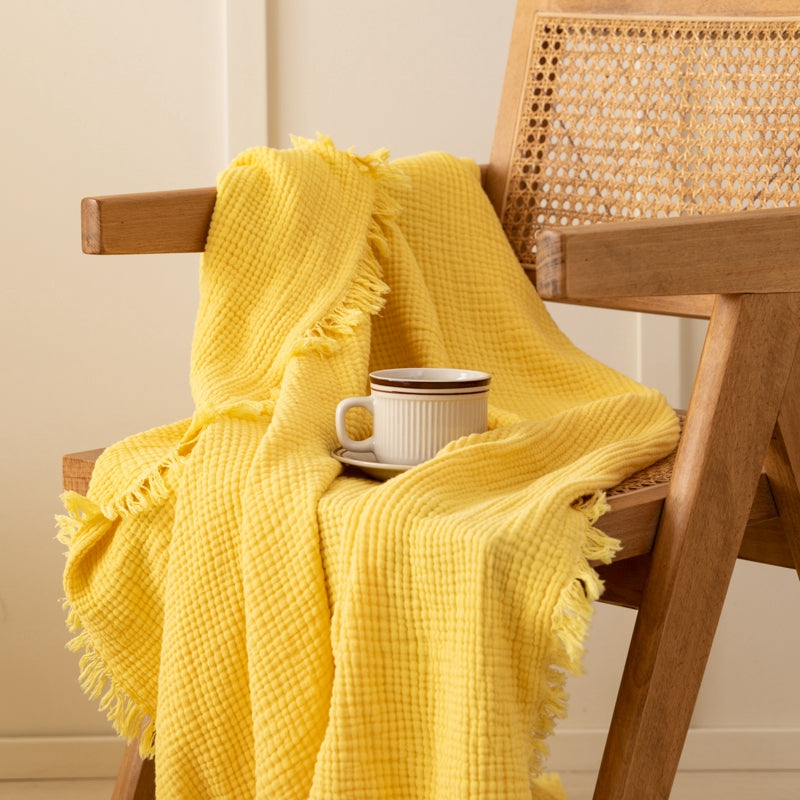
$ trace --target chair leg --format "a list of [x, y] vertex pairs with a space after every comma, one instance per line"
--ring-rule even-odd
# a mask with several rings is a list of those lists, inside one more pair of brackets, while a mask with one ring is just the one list
[[[650, 575], [644, 591], [594, 795], [595, 800], [660, 800], [669, 796], [725, 596], [798, 342], [798, 300], [793, 297], [751, 296], [719, 297], [712, 319], [654, 550]], [[780, 342], [774, 357], [766, 351], [765, 342]]]
[[800, 407], [800, 355], [796, 358], [787, 386], [774, 434], [769, 449], [765, 466], [773, 495], [783, 523], [784, 530], [798, 574], [800, 578]]
[[142, 759], [139, 753], [139, 743], [138, 739], [129, 743], [124, 752], [113, 791], [112, 800], [155, 800], [155, 764], [154, 759]]

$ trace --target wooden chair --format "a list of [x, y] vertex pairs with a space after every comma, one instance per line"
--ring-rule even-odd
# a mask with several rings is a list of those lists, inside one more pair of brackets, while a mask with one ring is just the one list
[[[794, 66], [800, 54], [800, 2], [711, 0], [519, 0], [494, 144], [484, 175], [486, 190], [523, 265], [546, 299], [711, 319], [678, 452], [609, 493], [611, 509], [599, 526], [624, 543], [616, 563], [599, 569], [606, 581], [605, 601], [639, 609], [595, 792], [595, 799], [634, 800], [668, 797], [736, 557], [800, 569], [800, 368], [795, 363], [800, 337], [800, 212], [794, 207], [800, 199], [800, 73]], [[89, 198], [83, 201], [83, 250], [97, 254], [201, 251], [214, 202], [213, 188], [178, 192]], [[152, 770], [143, 772], [134, 748], [129, 748], [115, 797], [152, 797]], [[64, 486], [84, 491], [97, 453], [65, 456]]]

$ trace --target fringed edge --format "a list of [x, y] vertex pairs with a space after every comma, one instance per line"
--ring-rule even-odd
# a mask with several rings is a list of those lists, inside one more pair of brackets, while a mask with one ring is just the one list
[[292, 349], [292, 355], [314, 352], [330, 354], [344, 337], [350, 336], [365, 318], [379, 313], [385, 304], [385, 296], [391, 289], [382, 279], [383, 271], [381, 260], [389, 253], [388, 232], [393, 225], [400, 205], [387, 192], [387, 185], [391, 182], [404, 180], [403, 176], [388, 166], [389, 151], [384, 149], [361, 157], [351, 150], [343, 151], [337, 149], [330, 137], [318, 134], [316, 141], [292, 136], [292, 142], [295, 147], [313, 150], [331, 163], [344, 156], [351, 160], [359, 170], [368, 174], [375, 180], [375, 195], [363, 253], [354, 278], [345, 296], [331, 311], [305, 332]]
[[81, 654], [79, 662], [80, 671], [79, 680], [82, 689], [87, 696], [99, 701], [98, 708], [103, 711], [117, 733], [130, 742], [139, 737], [139, 753], [144, 758], [153, 757], [155, 750], [155, 720], [153, 714], [144, 709], [109, 673], [106, 664], [97, 652], [87, 631], [81, 629], [81, 623], [75, 611], [65, 602], [69, 629], [77, 634], [67, 645], [68, 650]]
[[152, 509], [161, 504], [174, 492], [183, 470], [185, 455], [179, 446], [176, 451], [168, 455], [159, 462], [122, 495], [101, 506], [103, 513], [110, 518], [129, 518]]
[[[83, 627], [79, 615], [66, 598], [62, 605], [66, 613], [68, 630], [75, 635], [67, 644], [68, 650], [81, 654], [79, 661], [79, 682], [82, 689], [90, 699], [99, 700], [99, 709], [104, 712], [118, 734], [130, 741], [139, 737], [139, 752], [143, 758], [154, 756], [155, 718], [152, 712], [143, 708], [111, 675], [106, 664], [96, 649], [89, 633]], [[57, 516], [58, 540], [72, 550], [87, 538], [93, 540], [104, 533], [113, 523], [96, 503], [75, 492], [67, 492], [61, 497], [68, 514]]]
[[57, 540], [71, 549], [79, 533], [86, 532], [92, 528], [101, 528], [98, 532], [103, 533], [111, 523], [110, 519], [105, 516], [98, 505], [82, 495], [74, 491], [66, 491], [60, 497], [67, 514], [55, 516], [58, 530]]
[[197, 409], [186, 431], [171, 451], [147, 470], [138, 474], [129, 483], [129, 488], [105, 502], [99, 504], [99, 508], [108, 519], [126, 519], [156, 508], [174, 494], [182, 476], [187, 457], [195, 446], [202, 431], [215, 419], [222, 417], [253, 420], [261, 418], [269, 420], [273, 414], [278, 392], [277, 387], [267, 400], [238, 400], [225, 404]]
[[585, 650], [584, 645], [594, 612], [594, 604], [602, 594], [604, 585], [589, 561], [610, 563], [620, 548], [620, 542], [595, 527], [596, 522], [610, 509], [604, 492], [599, 491], [573, 504], [573, 508], [582, 513], [587, 524], [582, 545], [577, 572], [562, 590], [553, 614], [553, 632], [546, 676], [546, 694], [533, 733], [533, 748], [531, 770], [533, 776], [542, 775], [544, 761], [549, 754], [548, 738], [554, 732], [557, 721], [566, 717], [568, 697], [565, 686], [569, 676], [582, 674], [582, 663]]

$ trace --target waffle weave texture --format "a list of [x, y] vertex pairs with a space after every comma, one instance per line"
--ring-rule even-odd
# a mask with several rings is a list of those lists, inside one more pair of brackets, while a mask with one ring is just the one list
[[[564, 796], [557, 779], [539, 776], [555, 719], [565, 713], [564, 676], [579, 669], [592, 603], [603, 589], [587, 560], [611, 560], [616, 544], [593, 526], [604, 507], [602, 491], [671, 451], [679, 432], [676, 417], [661, 397], [578, 351], [555, 326], [512, 253], [471, 162], [439, 153], [390, 161], [384, 151], [361, 158], [320, 137], [281, 151], [259, 148], [246, 151], [220, 176], [217, 202], [201, 267], [201, 296], [190, 367], [195, 416], [126, 439], [106, 450], [96, 466], [87, 498], [67, 493], [60, 537], [69, 547], [64, 582], [74, 649], [81, 651], [82, 681], [124, 736], [142, 734], [142, 749], [156, 755], [158, 798], [556, 798]], [[334, 411], [340, 399], [368, 392], [368, 371], [399, 366], [468, 367], [491, 372], [490, 431], [452, 442], [436, 458], [383, 483], [345, 471], [335, 459]]]

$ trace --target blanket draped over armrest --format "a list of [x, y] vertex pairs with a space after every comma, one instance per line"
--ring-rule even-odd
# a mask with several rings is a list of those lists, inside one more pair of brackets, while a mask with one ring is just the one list
[[[192, 418], [130, 437], [106, 450], [97, 464], [87, 498], [67, 493], [60, 537], [69, 547], [64, 582], [74, 649], [81, 651], [82, 680], [124, 736], [142, 734], [143, 751], [156, 754], [158, 798], [517, 798], [562, 796], [557, 781], [540, 780], [547, 736], [565, 709], [564, 675], [578, 671], [592, 603], [603, 589], [587, 560], [610, 560], [617, 544], [592, 526], [604, 509], [603, 490], [669, 452], [678, 437], [678, 421], [660, 393], [639, 385], [579, 351], [559, 332], [513, 255], [471, 162], [440, 153], [389, 161], [385, 152], [361, 158], [320, 136], [283, 152], [259, 147], [245, 152], [219, 177], [218, 197], [201, 266], [201, 299], [192, 351], [191, 381], [196, 410]], [[468, 367], [491, 372], [490, 431], [451, 442], [436, 458], [382, 483], [343, 468], [335, 459], [334, 411], [341, 398], [368, 393], [368, 370], [400, 366]], [[366, 422], [356, 418], [353, 435], [364, 435]]]

